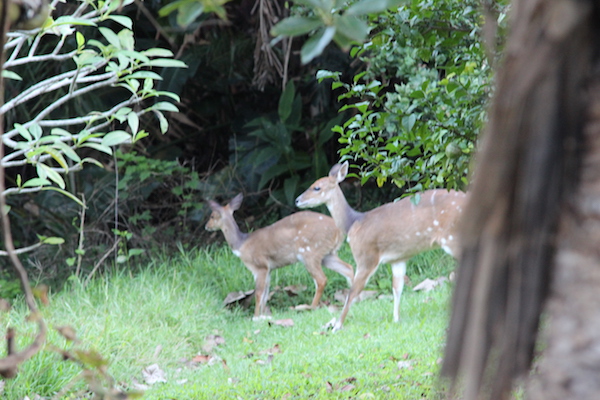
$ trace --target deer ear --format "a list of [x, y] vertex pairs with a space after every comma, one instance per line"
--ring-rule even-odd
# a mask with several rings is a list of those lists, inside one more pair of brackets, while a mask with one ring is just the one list
[[237, 195], [230, 201], [229, 206], [232, 211], [236, 211], [241, 206], [243, 199], [243, 195], [244, 194], [240, 193]]
[[343, 181], [346, 177], [348, 172], [349, 166], [348, 162], [346, 161], [342, 164], [336, 164], [332, 167], [328, 176], [336, 178], [337, 182], [339, 183]]
[[216, 211], [220, 209], [221, 207], [218, 203], [212, 200], [208, 200], [205, 202], [207, 202], [210, 208], [214, 211]]

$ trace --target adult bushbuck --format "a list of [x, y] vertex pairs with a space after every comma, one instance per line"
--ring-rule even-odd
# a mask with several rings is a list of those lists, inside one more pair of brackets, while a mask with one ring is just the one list
[[392, 265], [394, 306], [393, 317], [396, 323], [399, 319], [400, 300], [403, 289], [407, 261], [416, 254], [439, 246], [456, 258], [459, 249], [456, 231], [456, 225], [467, 196], [461, 192], [435, 189], [423, 192], [417, 205], [408, 198], [386, 204], [364, 213], [356, 211], [350, 207], [339, 185], [345, 178], [348, 172], [348, 162], [332, 166], [328, 176], [317, 180], [302, 194], [296, 200], [296, 205], [301, 208], [309, 208], [325, 204], [340, 230], [346, 234], [356, 265], [355, 277], [339, 319], [332, 321], [334, 331], [341, 329], [351, 305], [381, 263], [388, 263]]
[[316, 289], [310, 308], [315, 309], [319, 304], [327, 279], [320, 265], [322, 265], [345, 276], [350, 284], [354, 275], [352, 266], [343, 261], [337, 256], [337, 252], [343, 241], [344, 235], [338, 228], [331, 217], [311, 211], [297, 212], [280, 220], [269, 226], [247, 233], [241, 232], [233, 216], [234, 211], [240, 208], [244, 195], [239, 194], [224, 207], [213, 201], [207, 201], [213, 212], [205, 227], [209, 231], [221, 230], [233, 252], [253, 274], [255, 282], [255, 304], [254, 319], [265, 318], [265, 309], [269, 291], [271, 270], [298, 262], [303, 262], [315, 283]]

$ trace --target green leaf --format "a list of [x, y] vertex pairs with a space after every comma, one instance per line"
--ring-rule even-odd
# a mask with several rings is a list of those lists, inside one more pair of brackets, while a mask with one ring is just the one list
[[145, 79], [147, 78], [157, 80], [162, 80], [163, 78], [158, 74], [154, 72], [150, 71], [137, 71], [132, 74], [125, 77], [127, 79]]
[[32, 141], [34, 139], [33, 138], [28, 130], [22, 125], [18, 123], [16, 123], [15, 122], [14, 127], [24, 139], [28, 141]]
[[69, 192], [63, 189], [52, 186], [47, 186], [40, 189], [43, 191], [49, 191], [47, 190], [55, 191], [64, 195], [77, 203], [77, 204], [82, 207], [86, 207], [85, 206], [82, 201], [75, 196]]
[[75, 162], [78, 163], [82, 160], [81, 159], [77, 153], [69, 146], [63, 142], [58, 140], [54, 142], [54, 147], [61, 151], [63, 153], [70, 159]]
[[87, 142], [82, 144], [83, 147], [89, 147], [105, 153], [109, 155], [112, 155], [112, 149], [109, 147], [102, 145], [98, 143], [91, 142]]
[[77, 31], [76, 34], [77, 49], [82, 49], [85, 45], [85, 38], [81, 32]]
[[284, 191], [286, 199], [288, 203], [288, 204], [293, 205], [296, 194], [298, 190], [299, 177], [298, 175], [294, 175], [284, 181]]
[[[46, 177], [58, 185], [61, 189], [65, 189], [65, 183], [62, 177], [59, 173], [55, 171], [45, 164], [40, 163], [36, 166], [44, 171], [45, 176]], [[40, 171], [38, 168], [38, 175]]]
[[315, 17], [308, 17], [292, 16], [281, 21], [272, 27], [270, 34], [273, 36], [297, 36], [306, 34], [324, 25], [323, 22], [319, 19]]
[[186, 3], [179, 7], [176, 20], [178, 25], [184, 28], [195, 22], [198, 17], [205, 11], [205, 5], [200, 2], [196, 1], [194, 2]]
[[43, 133], [43, 131], [41, 127], [36, 123], [34, 123], [29, 126], [29, 131], [33, 136], [36, 140], [38, 140], [42, 137]]
[[91, 26], [96, 26], [96, 23], [86, 18], [81, 18], [73, 17], [69, 15], [65, 15], [67, 16], [62, 16], [56, 19], [47, 29], [50, 29], [57, 26], [64, 25], [70, 25]]
[[6, 70], [2, 70], [2, 77], [7, 78], [5, 79], [10, 79], [18, 81], [22, 81], [23, 80], [21, 76], [16, 73], [12, 71]]
[[44, 178], [36, 177], [37, 178], [32, 178], [28, 180], [24, 183], [22, 187], [34, 187], [50, 185], [52, 183], [51, 182]]
[[168, 128], [168, 122], [163, 113], [157, 110], [153, 110], [154, 114], [156, 115], [159, 120], [159, 126], [162, 134], [164, 134], [167, 132]]
[[[132, 112], [128, 114], [127, 118], [128, 124], [131, 129], [131, 133], [135, 135], [138, 131], [139, 127], [139, 119], [138, 115], [134, 112]], [[105, 144], [106, 146], [106, 143], [102, 143]]]
[[[121, 130], [117, 130], [109, 133], [102, 138], [102, 146], [109, 147], [119, 145], [123, 143], [130, 142], [131, 140], [131, 135], [126, 132]], [[128, 120], [129, 123], [129, 117]]]
[[133, 26], [131, 18], [127, 17], [128, 16], [116, 15], [110, 15], [108, 18], [118, 23], [131, 30], [133, 29]]
[[[352, 41], [360, 43], [364, 41], [368, 34], [369, 28], [366, 22], [356, 17], [352, 16], [342, 15], [344, 16], [338, 16], [334, 19], [334, 23], [336, 27], [338, 34], [342, 35]], [[349, 47], [349, 43], [342, 47], [346, 48]]]
[[161, 58], [157, 59], [153, 59], [146, 63], [149, 66], [153, 67], [174, 68], [187, 68], [188, 66], [183, 61], [172, 59]]
[[294, 100], [295, 94], [295, 87], [293, 81], [289, 80], [280, 97], [278, 108], [278, 113], [281, 121], [285, 122], [291, 114], [292, 110], [292, 105]]
[[142, 51], [142, 55], [143, 54], [149, 57], [163, 57], [163, 58], [167, 57], [172, 57], [174, 56], [173, 52], [167, 49], [161, 48], [153, 48]]
[[64, 239], [59, 237], [46, 237], [42, 239], [41, 243], [53, 245], [59, 245], [64, 243]]
[[117, 48], [121, 48], [121, 42], [119, 39], [118, 35], [114, 33], [111, 29], [104, 27], [99, 27], [98, 29], [107, 41], [110, 44]]
[[310, 38], [303, 46], [301, 50], [301, 56], [302, 64], [306, 64], [313, 60], [316, 57], [320, 55], [325, 48], [331, 41], [335, 35], [336, 29], [335, 27], [327, 27], [327, 28], [319, 30], [319, 32]]
[[178, 112], [179, 110], [176, 105], [170, 102], [164, 101], [160, 102], [158, 102], [151, 107], [151, 109], [156, 110], [172, 112]]
[[162, 7], [159, 11], [159, 15], [160, 17], [164, 17], [177, 10], [184, 5], [192, 2], [197, 0], [178, 0], [169, 3]]
[[335, 80], [339, 80], [339, 78], [341, 74], [342, 73], [338, 71], [318, 70], [316, 74], [316, 79], [320, 82], [325, 79], [330, 78]]
[[388, 8], [388, 0], [362, 0], [353, 4], [346, 10], [345, 15], [359, 16], [369, 14], [375, 14], [384, 11]]

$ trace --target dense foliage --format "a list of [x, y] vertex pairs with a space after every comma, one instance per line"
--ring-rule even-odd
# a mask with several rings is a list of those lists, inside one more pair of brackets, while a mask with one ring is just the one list
[[354, 48], [352, 54], [365, 63], [366, 68], [346, 83], [337, 72], [320, 71], [319, 78], [334, 78], [333, 88], [341, 91], [338, 98], [348, 102], [341, 110], [351, 109], [355, 112], [348, 120], [334, 128], [345, 147], [341, 152], [341, 158], [351, 160], [359, 166], [362, 183], [374, 177], [379, 187], [389, 180], [407, 191], [414, 192], [435, 187], [464, 189], [468, 182], [468, 167], [478, 134], [485, 119], [486, 104], [491, 91], [492, 71], [482, 40], [483, 19], [478, 1], [436, 0], [414, 0], [393, 11], [386, 12], [374, 20], [372, 33], [369, 41]]
[[[244, 229], [252, 229], [294, 211], [293, 199], [317, 177], [324, 175], [340, 158], [351, 160], [365, 187], [357, 186], [347, 193], [352, 204], [363, 210], [411, 191], [437, 186], [465, 188], [469, 161], [491, 89], [491, 69], [481, 42], [483, 17], [477, 1], [435, 0], [412, 0], [384, 13], [372, 14], [392, 5], [394, 1], [360, 1], [345, 3], [321, 0], [297, 2], [291, 9], [282, 1], [259, 0], [253, 8], [243, 1], [221, 2], [186, 0], [177, 2], [133, 3], [102, 16], [102, 30], [81, 23], [75, 31], [63, 23], [77, 11], [77, 2], [59, 3], [53, 14], [56, 22], [34, 46], [49, 52], [58, 42], [84, 62], [92, 50], [115, 59], [108, 67], [124, 68], [128, 56], [141, 68], [134, 81], [154, 83], [153, 93], [170, 92], [181, 100], [177, 105], [181, 113], [164, 114], [173, 105], [148, 99], [138, 108], [128, 106], [117, 112], [109, 105], [127, 100], [125, 87], [105, 86], [100, 95], [88, 95], [51, 110], [52, 118], [63, 121], [77, 116], [107, 123], [108, 140], [91, 136], [78, 145], [86, 152], [53, 157], [63, 139], [49, 143], [63, 131], [54, 126], [42, 146], [34, 147], [50, 168], [33, 164], [25, 158], [7, 172], [15, 186], [32, 185], [40, 176], [59, 190], [61, 185], [87, 206], [83, 215], [76, 204], [49, 190], [10, 198], [20, 247], [39, 241], [38, 236], [64, 238], [63, 246], [37, 251], [32, 263], [41, 277], [72, 273], [78, 265], [91, 270], [99, 258], [113, 248], [116, 253], [110, 260], [125, 262], [145, 248], [206, 243], [202, 225], [207, 216], [206, 198], [228, 199], [243, 191], [247, 200], [238, 216]], [[64, 86], [60, 92], [6, 113], [11, 137], [37, 139], [36, 113], [76, 86]], [[14, 65], [6, 72], [24, 80], [9, 80], [8, 101], [27, 86], [64, 72], [69, 62], [43, 68], [37, 62]], [[189, 68], [150, 68], [140, 57], [151, 49], [167, 47]], [[306, 44], [328, 27], [336, 28], [328, 43], [310, 51], [310, 62], [302, 64]], [[287, 32], [296, 38], [274, 38], [267, 34], [291, 13], [294, 22]], [[343, 32], [354, 24], [369, 38], [364, 45]], [[73, 172], [66, 180], [56, 173], [62, 162]], [[489, 1], [501, 21], [504, 16], [504, 7]], [[93, 159], [99, 160], [106, 169], [85, 162]], [[144, 112], [153, 112], [157, 118], [140, 118]], [[108, 155], [115, 144], [121, 151]], [[376, 182], [384, 190], [370, 190]], [[118, 84], [123, 86], [127, 79], [122, 75]]]

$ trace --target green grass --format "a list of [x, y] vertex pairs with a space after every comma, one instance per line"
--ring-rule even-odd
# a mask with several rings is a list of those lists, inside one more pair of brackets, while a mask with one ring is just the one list
[[[50, 294], [51, 304], [42, 310], [50, 326], [72, 325], [83, 342], [77, 346], [95, 349], [110, 361], [108, 372], [116, 380], [118, 388], [129, 389], [134, 380], [143, 383], [142, 369], [156, 362], [166, 374], [167, 383], [158, 383], [146, 390], [144, 399], [387, 399], [441, 398], [436, 377], [442, 352], [451, 289], [448, 284], [429, 293], [413, 292], [409, 285], [404, 291], [400, 324], [392, 323], [392, 297], [364, 301], [353, 305], [343, 330], [335, 334], [322, 330], [322, 325], [340, 313], [323, 307], [315, 311], [299, 312], [290, 310], [288, 306], [311, 302], [314, 286], [308, 274], [300, 264], [273, 272], [271, 287], [303, 283], [309, 289], [294, 298], [278, 292], [269, 302], [275, 320], [292, 318], [294, 327], [275, 326], [266, 321], [252, 323], [251, 310], [222, 308], [222, 300], [230, 291], [251, 289], [253, 285], [251, 274], [227, 248], [216, 247], [156, 259], [135, 275], [114, 271], [94, 281], [85, 289], [79, 282], [71, 282], [62, 292]], [[23, 365], [16, 379], [6, 381], [2, 398], [17, 399], [38, 395], [51, 397], [81, 372], [81, 368], [47, 349]], [[455, 263], [440, 252], [430, 252], [415, 258], [409, 265], [409, 275], [413, 285], [426, 277], [434, 278], [449, 272]], [[190, 365], [189, 361], [203, 349], [207, 335], [221, 335], [226, 342], [210, 352], [223, 360], [210, 365]], [[14, 310], [0, 316], [0, 327], [4, 331], [8, 325], [16, 326], [21, 339], [35, 331], [35, 327], [23, 322], [24, 309], [17, 304]], [[381, 267], [367, 287], [391, 295], [390, 267]], [[347, 287], [345, 280], [331, 271], [326, 271], [330, 281], [323, 300], [332, 301], [334, 291]], [[49, 342], [61, 348], [72, 347], [52, 329]], [[341, 257], [351, 262], [348, 249], [344, 248]], [[81, 382], [73, 386], [80, 391], [85, 386]]]

